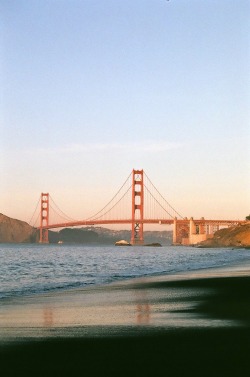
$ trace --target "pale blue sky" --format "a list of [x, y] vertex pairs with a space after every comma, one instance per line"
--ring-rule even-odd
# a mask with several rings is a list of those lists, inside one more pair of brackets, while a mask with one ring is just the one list
[[58, 0], [0, 0], [1, 44], [1, 156], [0, 212], [12, 217], [29, 220], [41, 191], [50, 192], [61, 208], [74, 218], [86, 218], [106, 204], [134, 168], [143, 168], [165, 198], [184, 216], [242, 219], [250, 213], [249, 152], [249, 125], [250, 75], [249, 40], [250, 2], [245, 0]]

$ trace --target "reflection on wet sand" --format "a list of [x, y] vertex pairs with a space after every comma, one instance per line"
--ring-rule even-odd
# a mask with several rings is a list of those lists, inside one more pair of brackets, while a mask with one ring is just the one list
[[147, 294], [147, 290], [134, 290], [133, 293], [134, 299], [136, 306], [136, 324], [141, 325], [147, 325], [150, 323], [151, 319], [151, 308], [149, 302], [149, 298]]
[[150, 305], [148, 304], [143, 305], [139, 304], [136, 307], [137, 311], [137, 315], [136, 319], [137, 324], [149, 324], [150, 322]]
[[248, 273], [242, 275], [242, 269], [233, 277], [231, 272], [219, 275], [213, 271], [210, 275], [204, 271], [183, 276], [154, 278], [88, 289], [65, 291], [61, 293], [24, 298], [20, 300], [11, 299], [0, 306], [0, 358], [2, 351], [1, 368], [4, 376], [18, 376], [23, 375], [42, 376], [101, 375], [114, 376], [118, 375], [157, 376], [165, 375], [178, 376], [211, 376], [215, 375], [231, 377], [249, 375], [248, 357], [249, 353], [250, 306], [249, 302], [250, 274], [248, 268]]
[[44, 327], [52, 327], [54, 325], [53, 316], [53, 312], [52, 308], [48, 307], [46, 307], [43, 311], [44, 323]]
[[[108, 288], [97, 291], [91, 291], [85, 290], [73, 292], [69, 295], [62, 295], [57, 297], [43, 296], [36, 298], [27, 299], [25, 305], [19, 306], [9, 307], [5, 313], [0, 309], [0, 335], [6, 335], [6, 329], [8, 329], [8, 336], [17, 336], [18, 330], [22, 337], [35, 334], [36, 328], [38, 336], [54, 336], [56, 331], [68, 329], [72, 331], [76, 329], [84, 328], [84, 332], [91, 332], [93, 327], [99, 327], [103, 331], [111, 326], [115, 329], [123, 327], [135, 328], [139, 326], [156, 328], [164, 326], [168, 328], [179, 326], [184, 326], [188, 327], [194, 325], [194, 320], [196, 326], [204, 324], [204, 320], [195, 314], [187, 314], [188, 310], [194, 303], [185, 300], [185, 290], [161, 289], [119, 289]], [[47, 332], [53, 330], [52, 334]]]
[[[247, 276], [242, 276], [242, 271], [236, 271], [237, 280], [232, 280], [232, 276], [224, 278], [214, 271], [210, 276], [204, 273], [191, 274], [181, 279], [168, 277], [154, 278], [87, 289], [67, 291], [55, 294], [42, 295], [18, 300], [11, 300], [0, 307], [0, 337], [30, 336], [31, 331], [34, 336], [54, 336], [56, 331], [64, 331], [84, 328], [84, 334], [91, 333], [93, 327], [104, 329], [109, 327], [118, 328], [153, 328], [202, 327], [230, 326], [232, 323], [239, 324], [239, 320], [249, 323], [246, 307], [249, 302]], [[237, 297], [233, 295], [233, 289], [238, 283]], [[239, 293], [242, 297], [240, 308], [239, 306]], [[225, 310], [225, 308], [230, 308], [231, 315]], [[231, 313], [238, 314], [234, 318]], [[239, 308], [237, 313], [235, 307]], [[226, 271], [226, 276], [230, 275]]]

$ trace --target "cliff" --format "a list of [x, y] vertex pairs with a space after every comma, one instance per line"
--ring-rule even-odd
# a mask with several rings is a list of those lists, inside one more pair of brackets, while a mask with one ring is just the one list
[[2, 214], [0, 214], [0, 242], [3, 243], [27, 243], [36, 242], [37, 238], [37, 231], [27, 223], [16, 219], [10, 218]]
[[250, 222], [247, 222], [246, 224], [234, 226], [232, 227], [219, 230], [215, 233], [213, 238], [202, 242], [200, 245], [206, 247], [226, 247], [230, 246], [235, 247], [249, 247], [250, 245]]

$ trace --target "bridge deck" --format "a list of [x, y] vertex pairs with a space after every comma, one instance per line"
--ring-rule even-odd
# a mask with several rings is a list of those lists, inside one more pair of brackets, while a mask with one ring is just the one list
[[[50, 229], [70, 227], [75, 227], [84, 225], [87, 226], [117, 224], [131, 224], [133, 223], [132, 219], [114, 220], [84, 220], [61, 223], [45, 225], [37, 227], [37, 229]], [[222, 220], [192, 219], [194, 223], [198, 225], [202, 224], [213, 225], [232, 225], [243, 224], [247, 221], [239, 220]], [[155, 224], [170, 225], [174, 224], [175, 219], [135, 219], [135, 222], [141, 224]], [[188, 219], [177, 219], [176, 221], [178, 225], [182, 224], [185, 225], [189, 224], [190, 220]]]

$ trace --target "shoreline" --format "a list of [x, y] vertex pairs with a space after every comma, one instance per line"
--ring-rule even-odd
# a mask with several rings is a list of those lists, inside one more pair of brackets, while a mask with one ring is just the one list
[[[225, 278], [229, 279], [234, 278], [250, 277], [250, 259], [247, 259], [244, 264], [241, 262], [236, 262], [218, 267], [201, 268], [193, 270], [183, 271], [172, 273], [142, 276], [126, 279], [104, 284], [100, 284], [74, 288], [65, 288], [55, 291], [44, 292], [23, 296], [6, 298], [2, 300], [0, 310], [0, 332], [3, 327], [4, 316], [1, 311], [4, 307], [6, 313], [13, 309], [16, 310], [20, 309], [25, 310], [31, 305], [33, 310], [39, 309], [41, 305], [49, 304], [52, 306], [59, 307], [61, 303], [65, 306], [78, 304], [84, 306], [82, 309], [88, 305], [92, 305], [96, 309], [96, 297], [101, 295], [107, 300], [108, 306], [112, 303], [122, 305], [127, 301], [132, 301], [132, 293], [137, 295], [133, 301], [146, 301], [145, 293], [150, 293], [150, 289], [154, 289], [154, 300], [157, 300], [159, 293], [161, 295], [164, 289], [167, 290], [174, 286], [180, 289], [190, 286], [202, 287], [205, 280], [210, 281]], [[169, 292], [163, 294], [167, 301]], [[122, 295], [127, 296], [125, 301], [122, 299]], [[182, 296], [185, 297], [187, 292], [185, 291]], [[119, 292], [119, 295], [114, 295], [115, 292]], [[205, 292], [199, 292], [200, 296]], [[140, 293], [143, 293], [143, 297], [140, 297]], [[106, 300], [102, 299], [102, 304]], [[174, 297], [170, 299], [174, 301]]]
[[237, 276], [238, 272], [236, 271], [241, 271], [243, 274], [250, 275], [250, 258], [246, 257], [244, 261], [229, 262], [231, 263], [220, 266], [198, 267], [195, 269], [175, 271], [176, 272], [156, 273], [151, 273], [146, 275], [140, 276], [136, 276], [127, 278], [119, 279], [115, 281], [103, 283], [99, 283], [88, 285], [76, 287], [65, 287], [52, 289], [47, 291], [43, 291], [28, 293], [26, 293], [22, 296], [8, 296], [1, 298], [2, 302], [4, 303], [7, 301], [17, 301], [22, 300], [27, 298], [31, 299], [33, 298], [51, 295], [55, 296], [79, 291], [92, 290], [103, 288], [115, 285], [124, 285], [131, 284], [135, 282], [143, 281], [148, 280], [156, 280], [160, 279], [165, 280], [172, 280], [180, 279], [184, 278], [189, 279], [191, 275], [198, 278], [206, 273], [208, 277], [213, 276], [213, 272], [217, 272], [220, 274], [224, 274], [230, 272], [231, 276]]
[[175, 274], [133, 279], [90, 288], [79, 288], [58, 293], [52, 293], [11, 301], [0, 308], [0, 364], [5, 375], [39, 375], [43, 376], [88, 374], [93, 375], [97, 374], [116, 376], [124, 373], [138, 376], [153, 375], [193, 375], [233, 376], [247, 374], [248, 368], [247, 360], [250, 349], [250, 262], [244, 264], [234, 263], [233, 265], [192, 271]]

